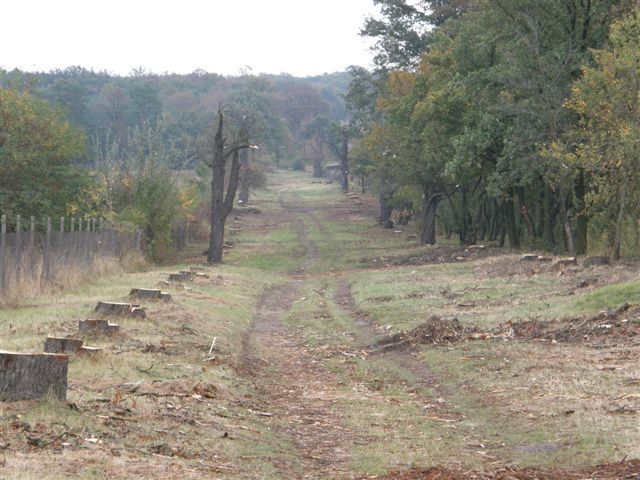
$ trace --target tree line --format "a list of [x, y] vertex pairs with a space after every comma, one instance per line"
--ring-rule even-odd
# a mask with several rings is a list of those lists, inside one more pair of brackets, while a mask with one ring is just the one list
[[[347, 88], [349, 76], [346, 72], [302, 79], [284, 75], [252, 75], [245, 72], [237, 77], [225, 77], [199, 70], [187, 75], [157, 75], [138, 69], [123, 77], [72, 66], [64, 70], [30, 73], [17, 70], [0, 72], [0, 211], [12, 219], [17, 215], [99, 217], [142, 228], [148, 257], [157, 261], [170, 257], [172, 229], [178, 221], [202, 219], [204, 224], [210, 215], [211, 197], [218, 198], [220, 185], [231, 185], [235, 196], [236, 183], [215, 177], [237, 173], [245, 204], [249, 187], [264, 183], [264, 170], [267, 166], [303, 168], [308, 164], [322, 162], [332, 154], [321, 139], [333, 124], [348, 118], [342, 94]], [[242, 146], [252, 144], [255, 148], [251, 157], [240, 149], [231, 169], [222, 169], [216, 138], [234, 138], [225, 147], [233, 148], [244, 123]], [[224, 132], [219, 131], [219, 115], [225, 112]]]
[[368, 18], [360, 34], [375, 39], [375, 70], [351, 67], [352, 78], [345, 101], [353, 115], [350, 121], [352, 140], [351, 169], [366, 177], [381, 201], [381, 223], [387, 220], [392, 209], [411, 207], [419, 216], [422, 243], [435, 244], [437, 231], [464, 244], [491, 241], [517, 249], [524, 246], [581, 255], [591, 250], [605, 250], [618, 259], [623, 249], [638, 251], [640, 208], [640, 11], [636, 1], [625, 0], [373, 0], [381, 9], [381, 18]]

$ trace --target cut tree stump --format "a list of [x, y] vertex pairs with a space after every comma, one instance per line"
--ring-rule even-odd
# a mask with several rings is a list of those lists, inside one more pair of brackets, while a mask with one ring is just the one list
[[68, 363], [68, 355], [42, 353], [30, 354], [0, 351], [0, 400], [14, 401], [36, 399], [51, 395], [61, 400], [66, 400]]
[[182, 273], [171, 273], [168, 278], [170, 282], [176, 282], [183, 283], [191, 280], [192, 276], [191, 272], [188, 272], [188, 274]]
[[605, 256], [594, 256], [590, 257], [587, 257], [583, 262], [583, 267], [600, 266], [607, 265], [611, 262], [609, 262], [609, 258]]
[[92, 354], [103, 350], [97, 347], [85, 346], [83, 344], [83, 340], [79, 339], [68, 338], [48, 337], [45, 342], [44, 349], [45, 353], [90, 354]]
[[151, 299], [167, 301], [171, 301], [171, 295], [158, 289], [151, 289], [133, 288], [130, 292], [129, 296], [138, 298], [143, 299]]
[[127, 316], [141, 318], [146, 318], [146, 313], [143, 308], [136, 304], [113, 302], [99, 302], [95, 308], [95, 312], [99, 314], [117, 316]]
[[103, 349], [98, 347], [84, 346], [82, 346], [78, 351], [77, 353], [83, 355], [91, 355], [102, 351]]
[[532, 254], [526, 254], [521, 257], [520, 261], [525, 261], [534, 262], [532, 261], [541, 262], [548, 262], [552, 260], [550, 257], [546, 257]]
[[106, 320], [86, 319], [88, 320], [80, 320], [78, 328], [79, 328], [79, 332], [84, 333], [96, 332], [103, 333], [110, 335], [119, 332], [120, 328], [118, 324], [113, 324]]
[[556, 263], [557, 266], [576, 266], [578, 265], [577, 258], [575, 257], [569, 257], [567, 258], [559, 259]]
[[79, 339], [69, 338], [47, 337], [45, 341], [44, 348], [44, 353], [76, 353], [83, 345], [83, 340]]

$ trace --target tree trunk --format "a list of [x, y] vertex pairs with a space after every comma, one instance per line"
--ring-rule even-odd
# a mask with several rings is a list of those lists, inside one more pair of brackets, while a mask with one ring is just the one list
[[[239, 151], [248, 148], [246, 128], [243, 126], [240, 131], [238, 142], [227, 152], [224, 151], [225, 138], [223, 136], [223, 115], [219, 110], [217, 131], [214, 140], [214, 152], [212, 164], [211, 202], [210, 223], [210, 238], [207, 259], [208, 264], [221, 263], [223, 254], [225, 221], [232, 209], [239, 181], [240, 171]], [[225, 181], [226, 159], [233, 154], [233, 159], [225, 196]]]
[[325, 175], [324, 174], [322, 163], [323, 163], [323, 159], [319, 157], [315, 157], [313, 163], [313, 175], [311, 175], [315, 178], [321, 178]]
[[508, 198], [504, 204], [504, 222], [506, 234], [509, 240], [510, 247], [515, 250], [520, 250], [520, 239], [516, 223], [515, 216], [514, 199], [511, 193]]
[[624, 223], [624, 219], [626, 210], [627, 198], [627, 185], [625, 181], [621, 187], [620, 202], [618, 214], [616, 222], [615, 231], [612, 248], [612, 252], [613, 260], [619, 260], [621, 255], [621, 248], [622, 232]]
[[249, 204], [250, 188], [249, 182], [250, 174], [250, 167], [249, 160], [248, 149], [243, 149], [240, 154], [240, 175], [239, 180], [240, 184], [239, 201], [245, 205]]
[[568, 252], [570, 256], [575, 256], [575, 248], [573, 238], [573, 234], [571, 229], [570, 222], [566, 205], [566, 196], [565, 191], [563, 186], [561, 186], [559, 191], [560, 195], [560, 209], [561, 219], [565, 234], [566, 245]]
[[393, 209], [389, 203], [388, 198], [382, 195], [379, 197], [380, 211], [380, 223], [383, 227], [388, 229], [393, 228], [393, 223], [390, 219], [391, 215]]
[[440, 194], [436, 193], [434, 186], [430, 184], [430, 185], [423, 187], [423, 222], [421, 236], [421, 242], [424, 244], [432, 245], [436, 243], [436, 220], [437, 206], [441, 198]]
[[576, 234], [575, 249], [577, 255], [586, 254], [588, 250], [588, 218], [585, 209], [585, 202], [586, 188], [584, 171], [581, 168], [576, 179], [575, 189], [576, 209], [577, 213]]
[[553, 209], [553, 190], [547, 185], [545, 185], [543, 203], [543, 239], [548, 248], [552, 248], [554, 244], [553, 225], [554, 214]]
[[343, 192], [348, 192], [349, 188], [349, 182], [348, 178], [349, 174], [348, 163], [348, 134], [345, 132], [343, 132], [342, 137], [342, 142], [340, 152], [340, 164], [342, 171], [341, 184], [341, 188]]
[[0, 352], [0, 400], [7, 400], [11, 401], [35, 399], [51, 395], [56, 398], [62, 400], [66, 399], [67, 384], [68, 356], [57, 354], [25, 354], [6, 352]]

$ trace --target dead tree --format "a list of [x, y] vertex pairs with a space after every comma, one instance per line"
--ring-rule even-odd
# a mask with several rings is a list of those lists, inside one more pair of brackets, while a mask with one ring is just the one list
[[[225, 149], [226, 139], [223, 132], [224, 126], [223, 111], [218, 109], [218, 124], [216, 134], [214, 138], [213, 157], [211, 165], [212, 169], [211, 198], [210, 227], [210, 239], [207, 260], [210, 265], [222, 262], [224, 239], [224, 230], [226, 219], [232, 209], [238, 186], [240, 173], [240, 163], [239, 156], [241, 151], [249, 148], [247, 122], [242, 123], [239, 133], [230, 147]], [[225, 190], [225, 177], [228, 158], [232, 158], [228, 179], [228, 183]]]
[[239, 184], [240, 190], [238, 196], [240, 203], [247, 205], [249, 201], [250, 191], [250, 175], [251, 175], [248, 151], [248, 149], [243, 149], [240, 154], [240, 171]]

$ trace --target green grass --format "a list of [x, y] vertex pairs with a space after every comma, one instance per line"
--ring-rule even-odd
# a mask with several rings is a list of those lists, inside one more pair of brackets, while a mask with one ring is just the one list
[[[398, 234], [375, 226], [375, 209], [365, 210], [341, 194], [336, 185], [315, 184], [305, 172], [279, 172], [269, 175], [270, 189], [251, 193], [260, 214], [242, 214], [230, 239], [235, 243], [221, 265], [208, 268], [210, 279], [191, 282], [188, 290], [171, 286], [172, 304], [148, 303], [148, 320], [120, 319], [124, 334], [114, 339], [86, 339], [107, 350], [94, 358], [71, 358], [69, 400], [81, 408], [81, 413], [52, 400], [0, 405], [0, 430], [19, 415], [29, 423], [82, 432], [83, 438], [101, 434], [119, 448], [132, 447], [136, 461], [158, 469], [158, 476], [175, 474], [170, 468], [198, 471], [201, 460], [136, 454], [157, 438], [201, 452], [214, 452], [231, 469], [198, 474], [238, 478], [274, 478], [312, 474], [300, 462], [300, 449], [286, 415], [262, 418], [249, 411], [283, 407], [266, 402], [264, 392], [242, 362], [246, 338], [255, 335], [256, 310], [265, 288], [295, 283], [296, 297], [284, 318], [288, 343], [302, 349], [322, 369], [328, 391], [337, 396], [331, 405], [338, 426], [350, 435], [345, 442], [336, 432], [336, 441], [346, 444], [351, 476], [379, 475], [392, 468], [423, 467], [457, 461], [476, 467], [507, 464], [536, 465], [581, 465], [640, 456], [635, 417], [608, 413], [613, 404], [636, 399], [633, 381], [640, 375], [632, 346], [598, 350], [582, 345], [518, 341], [475, 341], [446, 346], [423, 345], [409, 351], [388, 354], [372, 353], [366, 348], [386, 333], [384, 329], [371, 330], [337, 302], [339, 286], [350, 283], [356, 307], [391, 333], [415, 327], [432, 315], [455, 317], [486, 332], [509, 320], [585, 316], [629, 302], [640, 303], [640, 279], [623, 267], [558, 275], [558, 271], [521, 272], [516, 255], [442, 264], [386, 266], [371, 260], [380, 257], [399, 257], [435, 251], [440, 247], [423, 247], [408, 238], [413, 226]], [[170, 272], [188, 267], [182, 264], [96, 279], [62, 295], [39, 298], [29, 304], [1, 311], [0, 348], [40, 351], [45, 334], [74, 334], [78, 319], [87, 318], [98, 300], [125, 300], [131, 287], [156, 287]], [[93, 400], [113, 398], [125, 383], [140, 382], [147, 389], [169, 382], [178, 385], [206, 382], [219, 387], [216, 399], [135, 397], [126, 395], [120, 406], [131, 409], [136, 420], [126, 435], [97, 416], [111, 413], [112, 404]], [[107, 450], [92, 457], [79, 478], [127, 478], [127, 463], [114, 465]], [[10, 465], [7, 478], [36, 478], [25, 473], [24, 464], [42, 465], [37, 478], [64, 478], [57, 464], [34, 452], [19, 466]], [[251, 367], [277, 380], [286, 366], [286, 355], [261, 346]], [[144, 345], [181, 347], [177, 354], [142, 352]], [[214, 336], [220, 363], [204, 361]], [[575, 289], [580, 278], [599, 276], [595, 287]], [[287, 213], [282, 205], [302, 209]]]

